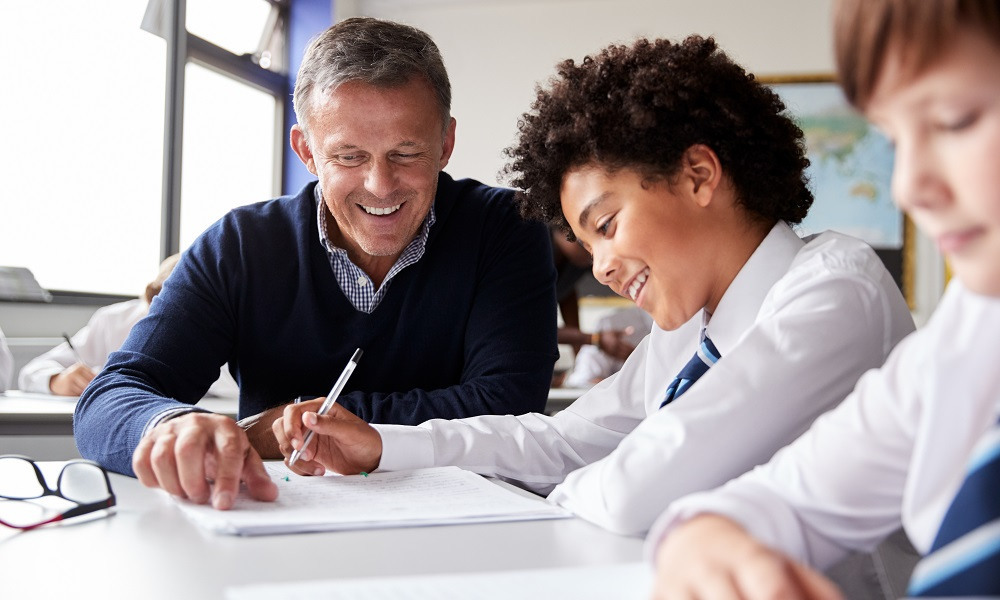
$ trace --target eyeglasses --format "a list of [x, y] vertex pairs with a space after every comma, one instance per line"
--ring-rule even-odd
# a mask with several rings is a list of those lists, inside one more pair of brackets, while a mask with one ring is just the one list
[[[105, 468], [92, 461], [79, 459], [66, 462], [59, 473], [56, 489], [50, 489], [41, 470], [34, 460], [21, 455], [0, 455], [0, 524], [10, 527], [25, 530], [113, 507], [117, 503]], [[66, 511], [64, 503], [52, 498], [60, 498], [75, 505]]]

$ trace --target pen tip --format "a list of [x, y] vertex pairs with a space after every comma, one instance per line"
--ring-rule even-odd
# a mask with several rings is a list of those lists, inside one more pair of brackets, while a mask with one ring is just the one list
[[355, 352], [351, 359], [351, 362], [358, 362], [363, 353], [362, 349], [358, 348]]

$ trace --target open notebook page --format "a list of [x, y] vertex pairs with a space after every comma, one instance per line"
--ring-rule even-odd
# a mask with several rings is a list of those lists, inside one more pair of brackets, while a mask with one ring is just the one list
[[366, 475], [305, 477], [294, 474], [281, 462], [264, 464], [279, 489], [279, 498], [274, 502], [255, 501], [242, 492], [230, 511], [218, 511], [208, 506], [178, 500], [180, 507], [190, 519], [202, 526], [220, 533], [247, 535], [436, 525], [561, 518], [571, 516], [566, 510], [550, 504], [539, 498], [529, 498], [495, 484], [477, 474], [455, 467], [440, 467]]

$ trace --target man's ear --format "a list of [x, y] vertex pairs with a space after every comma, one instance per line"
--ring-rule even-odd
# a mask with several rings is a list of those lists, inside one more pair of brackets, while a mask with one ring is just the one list
[[682, 158], [682, 183], [690, 192], [697, 203], [703, 207], [708, 206], [711, 202], [716, 190], [721, 183], [723, 174], [720, 160], [715, 152], [709, 147], [703, 144], [694, 144], [686, 150]]
[[311, 174], [318, 176], [313, 154], [308, 142], [307, 135], [300, 125], [296, 124], [291, 128], [290, 135], [290, 144], [293, 150]]
[[451, 118], [449, 123], [445, 130], [442, 143], [442, 154], [441, 156], [439, 170], [443, 170], [447, 165], [453, 152], [455, 143], [456, 122], [455, 118]]

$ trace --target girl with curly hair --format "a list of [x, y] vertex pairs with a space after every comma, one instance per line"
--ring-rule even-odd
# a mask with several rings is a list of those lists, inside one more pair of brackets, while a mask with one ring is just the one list
[[806, 429], [815, 417], [843, 399], [863, 372], [882, 363], [895, 343], [913, 329], [912, 319], [896, 284], [868, 245], [843, 235], [828, 232], [805, 242], [790, 227], [804, 217], [812, 199], [802, 171], [807, 166], [801, 132], [785, 113], [778, 97], [719, 50], [713, 40], [692, 37], [680, 43], [640, 40], [629, 46], [611, 46], [579, 63], [567, 60], [521, 121], [519, 142], [510, 149], [509, 173], [520, 192], [522, 212], [562, 228], [592, 252], [596, 277], [652, 315], [657, 326], [614, 374], [557, 415], [527, 414], [429, 421], [415, 427], [367, 425], [345, 413], [307, 420], [323, 441], [312, 446], [320, 463], [340, 473], [456, 465], [518, 483], [610, 530], [633, 535], [644, 533], [668, 502], [686, 493], [716, 486], [762, 462]]

